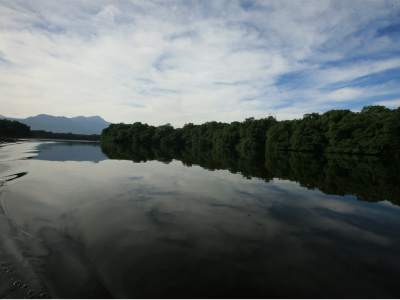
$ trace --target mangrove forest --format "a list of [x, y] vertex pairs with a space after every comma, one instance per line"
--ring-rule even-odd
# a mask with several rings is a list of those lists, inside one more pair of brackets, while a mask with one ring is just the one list
[[362, 154], [379, 156], [391, 154], [397, 155], [400, 149], [400, 108], [390, 109], [383, 106], [366, 106], [359, 112], [353, 112], [349, 110], [331, 110], [321, 114], [317, 113], [305, 114], [302, 119], [279, 121], [271, 116], [259, 119], [249, 118], [241, 122], [224, 123], [220, 122], [208, 122], [198, 125], [190, 123], [185, 125], [181, 128], [175, 128], [168, 124], [160, 126], [154, 126], [137, 122], [130, 124], [113, 124], [103, 130], [101, 137], [102, 145], [111, 144], [131, 148], [146, 148], [161, 149], [165, 152], [185, 151], [193, 153], [205, 151], [210, 151], [216, 153], [232, 153], [242, 158], [257, 157], [265, 157], [266, 152], [287, 151], [322, 153]]

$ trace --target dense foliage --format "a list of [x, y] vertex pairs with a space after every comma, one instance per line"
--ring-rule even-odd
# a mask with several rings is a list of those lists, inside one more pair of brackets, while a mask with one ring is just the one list
[[30, 135], [30, 127], [26, 125], [16, 121], [6, 120], [0, 120], [0, 139], [26, 137]]
[[243, 122], [234, 122], [229, 124], [217, 122], [208, 122], [201, 125], [187, 124], [182, 128], [175, 129], [169, 124], [157, 127], [137, 122], [131, 125], [123, 124], [113, 124], [103, 130], [102, 137], [103, 144], [107, 143], [138, 147], [169, 148], [173, 150], [184, 149], [197, 152], [208, 150], [215, 152], [236, 152], [243, 156], [247, 156], [262, 155], [265, 151], [265, 141], [266, 131], [277, 121], [270, 116], [269, 118], [257, 120], [252, 119], [247, 119]]
[[393, 110], [380, 106], [370, 106], [364, 108], [361, 112], [355, 113], [348, 110], [335, 110], [329, 111], [323, 114], [313, 114], [305, 115], [303, 119], [297, 120], [280, 122], [267, 133], [267, 148], [271, 150], [285, 150], [317, 152], [340, 153], [369, 154], [382, 154], [390, 152], [398, 152], [400, 149], [400, 108]]
[[76, 140], [83, 140], [98, 141], [101, 137], [98, 135], [89, 135], [66, 133], [55, 133], [41, 130], [31, 131], [29, 126], [26, 125], [17, 121], [6, 120], [0, 119], [0, 141], [4, 141], [11, 138], [13, 139], [18, 138], [28, 138], [51, 139]]
[[278, 121], [271, 117], [256, 120], [251, 117], [242, 122], [223, 123], [219, 122], [209, 122], [199, 125], [187, 124], [182, 128], [175, 129], [169, 124], [157, 127], [137, 122], [131, 125], [123, 124], [113, 124], [104, 130], [101, 137], [103, 144], [109, 143], [137, 147], [148, 147], [176, 149], [193, 152], [209, 151], [217, 153], [229, 152], [245, 158], [264, 156], [266, 152], [287, 151], [364, 154], [380, 155], [388, 153], [399, 152], [400, 148], [400, 108], [392, 110], [381, 106], [367, 106], [360, 112], [353, 112], [349, 110], [332, 110], [322, 114], [313, 113], [305, 115], [302, 119], [285, 121]]
[[[321, 114], [309, 114], [298, 120], [278, 121], [271, 117], [258, 120], [250, 118], [242, 122], [223, 123], [217, 122], [209, 122], [201, 125], [187, 124], [182, 128], [173, 129], [169, 124], [157, 127], [137, 122], [131, 125], [123, 124], [113, 124], [103, 131], [101, 138], [103, 151], [111, 158], [128, 159], [135, 161], [157, 160], [165, 162], [177, 159], [188, 165], [197, 164], [208, 169], [227, 169], [235, 173], [239, 172], [246, 177], [258, 177], [268, 181], [274, 178], [289, 179], [309, 188], [317, 188], [329, 194], [352, 194], [361, 199], [370, 200], [380, 200], [384, 199], [400, 204], [400, 189], [398, 183], [400, 179], [400, 108], [392, 110], [379, 106], [365, 107], [361, 112], [352, 112], [348, 110], [334, 110]], [[353, 154], [370, 154], [367, 156], [358, 156]], [[333, 154], [340, 153], [347, 155]]]

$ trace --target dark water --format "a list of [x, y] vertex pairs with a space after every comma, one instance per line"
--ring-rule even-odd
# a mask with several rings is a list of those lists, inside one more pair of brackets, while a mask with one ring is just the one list
[[88, 161], [97, 162], [102, 161], [108, 159], [101, 149], [98, 143], [82, 142], [60, 142], [56, 143], [42, 143], [37, 146], [37, 154], [34, 158], [39, 160], [56, 161]]
[[369, 157], [314, 157], [309, 155], [287, 154], [269, 158], [265, 161], [248, 160], [210, 154], [179, 156], [148, 152], [135, 153], [118, 149], [104, 149], [105, 155], [98, 144], [66, 143], [25, 143], [0, 148], [0, 172], [4, 182], [0, 194], [4, 212], [12, 225], [11, 238], [27, 262], [33, 276], [39, 279], [46, 296], [66, 298], [73, 297], [167, 298], [230, 297], [261, 298], [279, 297], [368, 297], [400, 297], [399, 278], [400, 270], [400, 199], [398, 163]]

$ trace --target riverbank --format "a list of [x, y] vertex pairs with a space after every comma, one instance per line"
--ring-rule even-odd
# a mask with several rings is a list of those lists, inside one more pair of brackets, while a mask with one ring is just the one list
[[91, 143], [100, 143], [100, 141], [89, 140], [81, 139], [65, 139], [47, 138], [30, 138], [28, 139], [23, 139], [26, 141], [31, 141], [35, 142], [39, 141], [50, 142], [52, 141], [57, 142], [74, 142]]
[[18, 139], [10, 138], [0, 138], [0, 146], [3, 144], [9, 143], [13, 143], [18, 141]]
[[71, 139], [73, 140], [67, 139], [47, 138], [31, 138], [17, 139], [7, 138], [4, 138], [0, 139], [0, 147], [10, 143], [25, 142], [23, 141], [32, 142], [73, 142], [92, 143], [100, 143], [100, 141], [87, 140], [81, 139], [82, 140], [76, 139]]

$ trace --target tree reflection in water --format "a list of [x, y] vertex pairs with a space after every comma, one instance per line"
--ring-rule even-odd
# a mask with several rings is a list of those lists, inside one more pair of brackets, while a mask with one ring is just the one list
[[127, 159], [136, 162], [142, 162], [153, 160], [169, 163], [173, 160], [180, 160], [186, 166], [197, 165], [209, 170], [225, 169], [233, 173], [239, 173], [248, 178], [257, 178], [269, 181], [275, 178], [284, 179], [297, 182], [302, 186], [312, 189], [316, 188], [327, 194], [344, 195], [355, 195], [359, 200], [372, 201], [387, 200], [396, 205], [400, 205], [400, 159], [361, 155], [340, 155], [336, 154], [320, 155], [311, 153], [293, 152], [275, 152], [267, 154], [266, 158], [252, 157], [245, 159], [231, 152], [197, 151], [181, 151], [172, 149], [133, 147], [102, 143], [102, 150], [110, 159]]

